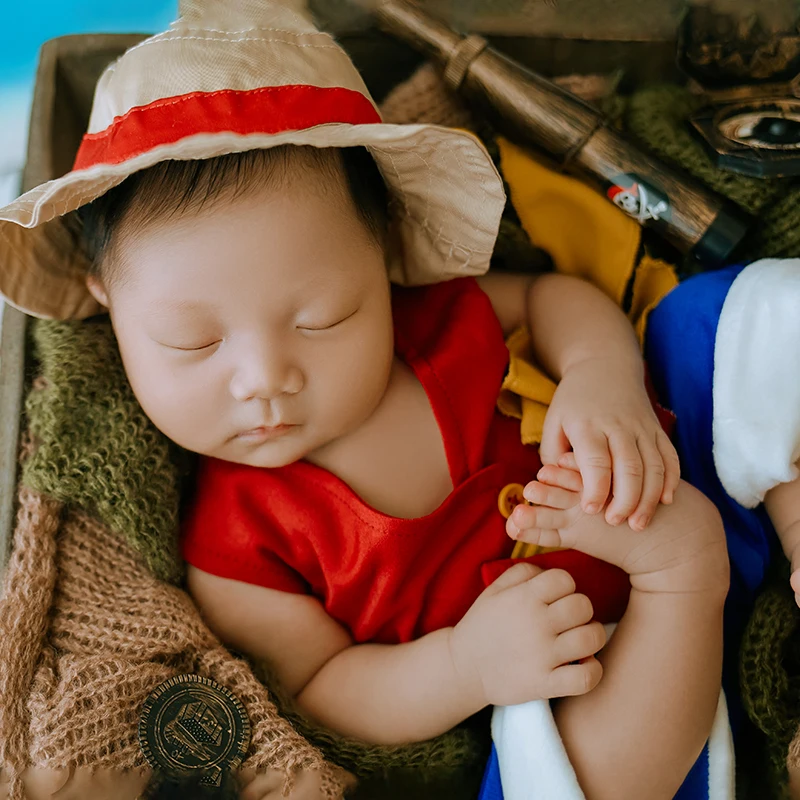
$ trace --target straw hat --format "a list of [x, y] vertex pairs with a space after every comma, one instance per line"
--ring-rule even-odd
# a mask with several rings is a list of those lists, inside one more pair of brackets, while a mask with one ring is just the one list
[[431, 283], [458, 276], [482, 274], [487, 271], [504, 203], [503, 183], [481, 143], [468, 133], [429, 125], [385, 125], [359, 74], [342, 48], [293, 8], [263, 0], [189, 0], [180, 4], [181, 16], [169, 29], [132, 47], [104, 72], [97, 84], [90, 122], [70, 173], [34, 188], [0, 210], [0, 293], [11, 304], [35, 316], [64, 319], [87, 317], [102, 310], [86, 290], [84, 278], [89, 263], [61, 217], [98, 197], [135, 172], [165, 160], [201, 159], [288, 143], [321, 147], [366, 146], [373, 156], [393, 197], [401, 251], [389, 268], [392, 281], [407, 285]]

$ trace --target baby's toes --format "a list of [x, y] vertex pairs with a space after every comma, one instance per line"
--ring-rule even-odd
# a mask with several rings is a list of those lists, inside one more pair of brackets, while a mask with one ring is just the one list
[[555, 664], [567, 664], [587, 658], [594, 655], [602, 649], [606, 642], [606, 634], [603, 625], [598, 622], [590, 622], [590, 623], [568, 630], [560, 634], [555, 640], [553, 656]]
[[519, 530], [524, 532], [529, 529], [556, 530], [567, 526], [571, 523], [573, 515], [570, 513], [571, 509], [565, 509], [551, 508], [547, 506], [532, 506], [520, 505], [515, 508], [510, 518]]
[[523, 493], [524, 498], [529, 502], [538, 505], [562, 510], [571, 508], [579, 503], [580, 499], [579, 494], [557, 485], [551, 485], [537, 481], [532, 481], [525, 486]]
[[594, 613], [592, 603], [586, 595], [578, 593], [572, 593], [557, 600], [548, 607], [548, 617], [551, 629], [556, 634], [579, 627], [588, 623], [592, 620]]
[[562, 467], [557, 465], [546, 465], [541, 468], [537, 474], [537, 478], [542, 483], [562, 488], [571, 492], [580, 493], [583, 488], [583, 483], [581, 475], [579, 471]]
[[550, 529], [527, 528], [522, 530], [517, 527], [513, 519], [509, 518], [506, 522], [506, 531], [510, 538], [516, 541], [548, 548], [557, 548], [561, 547], [561, 538], [558, 531]]

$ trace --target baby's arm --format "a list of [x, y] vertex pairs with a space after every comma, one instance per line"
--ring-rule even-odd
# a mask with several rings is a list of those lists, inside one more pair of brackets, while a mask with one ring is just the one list
[[457, 626], [436, 631], [412, 642], [396, 645], [354, 644], [347, 632], [312, 597], [281, 592], [215, 576], [190, 567], [188, 575], [189, 588], [211, 629], [227, 644], [252, 657], [269, 662], [279, 678], [307, 714], [340, 733], [374, 743], [392, 744], [427, 739], [446, 731], [488, 704], [510, 704], [542, 697], [574, 695], [593, 689], [601, 677], [600, 664], [592, 657], [605, 643], [603, 627], [590, 621], [593, 609], [585, 596], [576, 594], [574, 581], [562, 570], [543, 571], [522, 563], [503, 574], [479, 598]]
[[780, 539], [784, 552], [791, 563], [791, 585], [795, 593], [796, 602], [800, 605], [800, 478], [788, 483], [780, 484], [769, 491], [765, 497], [765, 507]]
[[681, 474], [676, 452], [657, 419], [645, 390], [643, 361], [633, 329], [621, 310], [595, 287], [585, 281], [562, 275], [530, 276], [491, 274], [479, 279], [506, 333], [523, 323], [530, 327], [535, 359], [559, 384], [546, 418], [540, 450], [543, 464], [557, 464], [560, 457], [573, 450], [584, 482], [583, 509], [588, 513], [597, 513], [605, 506], [613, 487], [613, 497], [605, 509], [605, 520], [614, 525], [628, 518], [631, 527], [642, 531], [654, 514], [659, 502], [671, 502]]

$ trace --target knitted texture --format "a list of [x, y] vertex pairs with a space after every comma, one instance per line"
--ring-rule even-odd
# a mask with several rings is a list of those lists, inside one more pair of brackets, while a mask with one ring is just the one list
[[13, 543], [13, 551], [6, 570], [0, 606], [0, 770], [8, 784], [8, 800], [22, 800], [23, 795], [20, 775], [29, 763], [26, 732], [30, 725], [31, 717], [27, 702], [36, 666], [46, 633], [56, 580], [55, 539], [59, 524], [60, 504], [23, 488], [20, 495], [20, 508]]
[[38, 322], [32, 326], [41, 379], [28, 397], [27, 410], [34, 451], [23, 467], [23, 484], [63, 502], [91, 510], [138, 551], [156, 577], [177, 583], [183, 572], [177, 549], [179, 478], [184, 460], [178, 451], [150, 422], [140, 408], [125, 377], [116, 341], [109, 321], [105, 318], [84, 323]]
[[750, 718], [768, 738], [767, 757], [770, 763], [764, 776], [770, 783], [769, 788], [773, 796], [779, 797], [783, 794], [787, 776], [786, 770], [787, 752], [792, 766], [800, 766], [797, 750], [797, 739], [793, 742], [799, 723], [798, 692], [800, 688], [800, 665], [796, 653], [798, 641], [796, 630], [800, 614], [790, 587], [787, 565], [782, 564], [758, 599], [743, 640], [740, 665], [743, 702]]
[[341, 797], [343, 772], [332, 766], [280, 716], [265, 687], [253, 675], [247, 663], [229, 653], [205, 626], [190, 598], [184, 592], [153, 577], [139, 555], [101, 523], [81, 511], [67, 511], [60, 522], [61, 505], [25, 488], [20, 495], [20, 515], [15, 541], [15, 557], [0, 608], [0, 658], [9, 668], [0, 673], [3, 691], [2, 715], [3, 767], [15, 775], [29, 763], [48, 769], [79, 767], [120, 770], [147, 768], [137, 740], [138, 719], [145, 699], [160, 683], [178, 674], [191, 673], [210, 678], [229, 688], [244, 705], [253, 731], [244, 767], [283, 769], [289, 782], [299, 769], [322, 770], [330, 798]]

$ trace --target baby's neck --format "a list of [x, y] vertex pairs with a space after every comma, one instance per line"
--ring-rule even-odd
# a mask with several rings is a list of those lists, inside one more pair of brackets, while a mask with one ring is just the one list
[[407, 518], [422, 516], [435, 510], [453, 489], [443, 439], [425, 391], [413, 371], [401, 359], [395, 358], [385, 394], [375, 411], [358, 429], [314, 452], [307, 460], [329, 471], [345, 482], [357, 495], [374, 508], [392, 516]]

